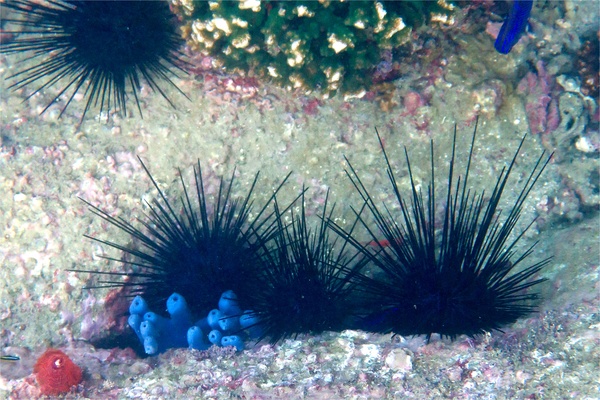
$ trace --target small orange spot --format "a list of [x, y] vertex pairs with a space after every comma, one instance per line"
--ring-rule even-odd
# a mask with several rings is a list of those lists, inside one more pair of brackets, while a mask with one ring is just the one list
[[[383, 248], [391, 246], [391, 242], [390, 241], [386, 239], [381, 239], [383, 240], [373, 240], [366, 243], [366, 246], [373, 247], [379, 247]], [[399, 245], [402, 241], [399, 237], [394, 239], [395, 244]]]
[[56, 395], [68, 392], [72, 386], [79, 384], [82, 380], [82, 371], [64, 352], [54, 349], [49, 349], [39, 357], [34, 367], [34, 372], [36, 375], [36, 379], [40, 387], [42, 394], [47, 395]]

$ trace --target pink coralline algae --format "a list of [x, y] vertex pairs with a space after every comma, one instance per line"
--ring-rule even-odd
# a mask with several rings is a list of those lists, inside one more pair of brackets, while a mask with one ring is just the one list
[[552, 92], [554, 84], [554, 77], [546, 72], [542, 61], [538, 61], [536, 64], [537, 73], [528, 72], [520, 82], [517, 89], [518, 92], [525, 95], [525, 108], [531, 133], [536, 134], [546, 134], [553, 131], [559, 126], [560, 120], [559, 112], [557, 102], [552, 97]]
[[305, 114], [312, 116], [318, 115], [318, 111], [319, 107], [323, 105], [322, 101], [315, 97], [311, 98], [305, 98], [301, 99], [302, 104], [302, 108]]
[[418, 93], [414, 91], [410, 91], [403, 97], [403, 105], [406, 110], [406, 114], [414, 116], [419, 108], [427, 104], [427, 101]]

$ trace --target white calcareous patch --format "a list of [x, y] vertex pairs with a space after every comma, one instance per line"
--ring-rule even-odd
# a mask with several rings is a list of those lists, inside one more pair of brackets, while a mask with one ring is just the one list
[[410, 371], [412, 368], [412, 358], [405, 350], [401, 349], [394, 349], [387, 355], [384, 361], [386, 366], [393, 370], [400, 371]]

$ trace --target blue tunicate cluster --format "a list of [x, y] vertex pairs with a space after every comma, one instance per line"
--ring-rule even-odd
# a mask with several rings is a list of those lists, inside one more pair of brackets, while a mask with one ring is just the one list
[[239, 305], [237, 297], [233, 291], [229, 290], [223, 293], [218, 303], [218, 308], [210, 311], [206, 317], [199, 320], [194, 323], [185, 299], [177, 293], [173, 293], [167, 301], [167, 308], [170, 318], [163, 317], [151, 311], [144, 299], [140, 295], [134, 298], [129, 309], [131, 315], [128, 320], [129, 324], [143, 344], [145, 353], [152, 356], [173, 348], [187, 347], [200, 350], [207, 350], [211, 345], [224, 346], [233, 346], [239, 351], [243, 350], [245, 341], [249, 339], [261, 337], [261, 332], [258, 323], [258, 317], [250, 310], [242, 311]]

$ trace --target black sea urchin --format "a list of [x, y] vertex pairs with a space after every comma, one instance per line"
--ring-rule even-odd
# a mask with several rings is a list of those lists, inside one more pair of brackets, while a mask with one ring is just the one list
[[25, 52], [29, 54], [25, 59], [31, 66], [23, 67], [7, 79], [15, 80], [9, 88], [20, 89], [35, 83], [39, 85], [27, 98], [47, 88], [64, 82], [60, 91], [42, 113], [63, 95], [68, 97], [61, 111], [61, 116], [77, 94], [83, 90], [87, 99], [82, 119], [93, 104], [100, 107], [100, 112], [118, 109], [126, 115], [127, 86], [129, 86], [141, 116], [141, 108], [138, 94], [143, 80], [173, 105], [159, 83], [164, 81], [182, 93], [170, 78], [175, 76], [173, 68], [181, 70], [184, 63], [178, 50], [182, 42], [167, 1], [117, 1], [113, 0], [91, 1], [49, 0], [45, 2], [21, 0], [8, 0], [0, 4], [4, 15], [8, 9], [13, 12], [11, 16], [3, 15], [4, 21], [16, 25], [16, 39], [1, 44], [0, 51], [4, 53]]
[[180, 199], [180, 213], [160, 189], [144, 164], [142, 164], [159, 194], [158, 198], [147, 204], [149, 210], [144, 220], [138, 220], [141, 226], [137, 227], [122, 218], [114, 218], [102, 210], [86, 202], [93, 213], [130, 235], [139, 244], [125, 245], [86, 236], [91, 239], [122, 251], [125, 257], [121, 259], [110, 257], [106, 259], [123, 263], [130, 270], [126, 272], [107, 273], [95, 271], [78, 271], [104, 275], [126, 277], [126, 280], [109, 280], [101, 281], [93, 287], [129, 287], [131, 296], [142, 295], [151, 308], [162, 309], [168, 297], [175, 292], [184, 297], [192, 313], [197, 316], [206, 315], [225, 291], [232, 290], [238, 295], [241, 307], [245, 307], [245, 301], [255, 289], [251, 285], [260, 266], [260, 255], [268, 238], [276, 228], [272, 212], [268, 212], [267, 208], [289, 176], [284, 179], [264, 206], [253, 213], [253, 220], [249, 221], [253, 203], [251, 199], [258, 178], [257, 174], [245, 198], [240, 200], [232, 199], [231, 194], [235, 171], [228, 183], [221, 179], [214, 206], [210, 207], [207, 201], [200, 163], [194, 168], [197, 205], [192, 201], [182, 177], [183, 194]]
[[378, 135], [387, 167], [387, 173], [399, 207], [399, 215], [394, 215], [387, 206], [377, 206], [349, 161], [348, 175], [364, 200], [382, 236], [360, 216], [361, 221], [375, 244], [375, 251], [359, 242], [334, 224], [334, 228], [382, 270], [380, 277], [359, 276], [361, 289], [366, 295], [365, 312], [361, 327], [368, 331], [406, 335], [426, 334], [428, 341], [433, 333], [453, 339], [462, 334], [471, 336], [497, 330], [534, 311], [538, 294], [524, 292], [545, 279], [533, 278], [550, 260], [546, 259], [529, 265], [516, 272], [516, 267], [524, 263], [532, 253], [534, 244], [515, 258], [516, 246], [528, 227], [511, 240], [511, 235], [520, 216], [526, 198], [550, 159], [541, 154], [508, 214], [501, 218], [498, 206], [524, 140], [520, 144], [508, 168], [503, 168], [488, 199], [484, 200], [484, 193], [473, 193], [467, 186], [477, 127], [474, 132], [464, 178], [454, 178], [456, 132], [455, 128], [443, 219], [439, 230], [434, 227], [438, 210], [436, 206], [433, 143], [431, 143], [431, 178], [425, 199], [422, 191], [416, 188], [407, 151], [405, 153], [412, 190], [406, 195], [401, 194], [397, 181], [381, 139]]
[[292, 213], [292, 221], [289, 225], [283, 226], [283, 215], [276, 206], [276, 217], [278, 228], [269, 249], [264, 252], [262, 272], [257, 275], [257, 288], [251, 301], [254, 316], [258, 317], [261, 337], [268, 337], [272, 343], [304, 333], [318, 334], [324, 331], [340, 331], [352, 327], [353, 312], [352, 296], [356, 283], [353, 279], [364, 265], [366, 259], [356, 252], [349, 254], [347, 242], [330, 241], [327, 220], [331, 218], [333, 208], [328, 212], [326, 198], [320, 224], [313, 230], [309, 227], [304, 206], [304, 194], [301, 195], [302, 205], [300, 215]]

